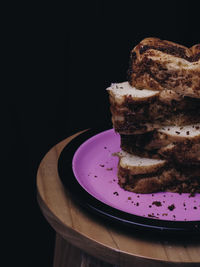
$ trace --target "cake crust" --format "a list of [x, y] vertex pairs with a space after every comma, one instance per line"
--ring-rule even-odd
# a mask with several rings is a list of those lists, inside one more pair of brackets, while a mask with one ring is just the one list
[[190, 48], [180, 45], [176, 43], [151, 37], [153, 38], [146, 38], [139, 43], [131, 52], [128, 73], [128, 79], [131, 86], [142, 89], [144, 88], [152, 90], [163, 90], [167, 89], [172, 90], [182, 95], [191, 97], [200, 98], [200, 44], [196, 44]]

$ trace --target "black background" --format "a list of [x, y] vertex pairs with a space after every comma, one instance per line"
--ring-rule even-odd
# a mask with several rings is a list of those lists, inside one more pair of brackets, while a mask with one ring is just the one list
[[52, 4], [25, 6], [25, 11], [16, 14], [14, 6], [11, 13], [15, 15], [9, 26], [11, 30], [8, 34], [10, 38], [7, 42], [8, 53], [10, 57], [6, 62], [13, 71], [13, 75], [9, 76], [5, 89], [7, 97], [2, 100], [2, 107], [6, 103], [3, 114], [3, 121], [5, 125], [3, 132], [6, 138], [2, 145], [5, 150], [6, 165], [10, 190], [5, 189], [6, 195], [14, 196], [8, 208], [10, 227], [10, 249], [16, 252], [14, 259], [27, 266], [52, 266], [55, 234], [40, 212], [36, 199], [36, 173], [39, 163], [49, 149], [58, 142], [81, 129], [99, 126], [111, 126], [108, 96], [105, 90], [112, 82], [121, 82], [126, 80], [130, 50], [145, 37], [156, 37], [176, 42], [190, 47], [199, 42], [199, 10], [196, 5], [197, 1], [76, 1], [63, 7]]

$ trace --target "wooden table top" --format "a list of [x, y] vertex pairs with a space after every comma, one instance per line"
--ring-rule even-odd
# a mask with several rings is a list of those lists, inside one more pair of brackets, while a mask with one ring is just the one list
[[200, 266], [200, 240], [189, 240], [188, 238], [175, 240], [167, 237], [162, 237], [156, 236], [151, 238], [139, 232], [128, 232], [101, 221], [97, 218], [85, 211], [75, 204], [62, 184], [58, 175], [57, 166], [59, 156], [65, 146], [76, 136], [81, 133], [79, 133], [67, 138], [53, 147], [44, 157], [38, 169], [37, 178], [38, 202], [43, 214], [50, 224], [55, 230], [60, 235], [69, 242], [89, 254], [113, 264], [124, 267], [135, 266], [149, 267], [164, 266]]

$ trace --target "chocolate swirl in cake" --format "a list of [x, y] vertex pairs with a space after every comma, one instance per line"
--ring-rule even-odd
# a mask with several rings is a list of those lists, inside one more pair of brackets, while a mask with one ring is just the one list
[[183, 95], [198, 98], [200, 98], [200, 44], [196, 44], [190, 48], [168, 41], [155, 38], [147, 38], [142, 41], [131, 51], [128, 75], [129, 83], [139, 89], [162, 90], [166, 89], [173, 90], [177, 93]]

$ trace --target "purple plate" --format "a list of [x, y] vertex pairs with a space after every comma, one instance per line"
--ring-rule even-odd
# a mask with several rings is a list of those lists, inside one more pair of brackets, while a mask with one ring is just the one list
[[[66, 147], [61, 155], [59, 163], [59, 172], [63, 183], [73, 191], [76, 196], [82, 203], [86, 202], [88, 207], [107, 216], [114, 217], [120, 220], [125, 220], [132, 224], [135, 222], [152, 227], [169, 228], [177, 229], [182, 227], [184, 228], [191, 223], [193, 227], [199, 231], [200, 211], [200, 193], [193, 196], [187, 193], [180, 194], [178, 193], [162, 192], [150, 194], [138, 194], [124, 190], [118, 184], [117, 171], [118, 157], [112, 155], [120, 150], [120, 136], [111, 129], [98, 133], [91, 131], [87, 132], [76, 138], [72, 141], [70, 145]], [[71, 168], [71, 178], [66, 179], [69, 174], [69, 168]]]

